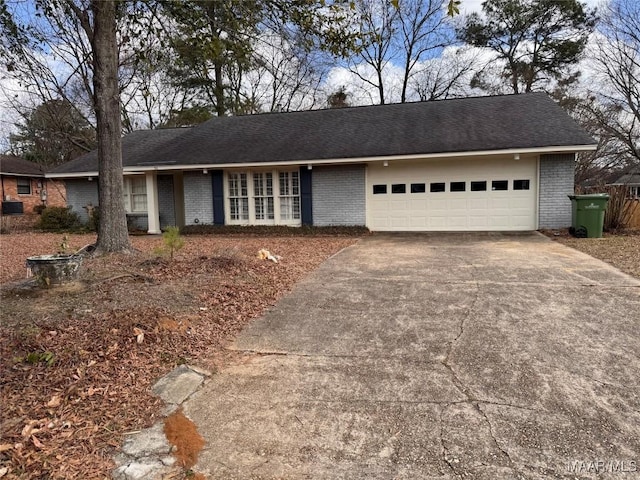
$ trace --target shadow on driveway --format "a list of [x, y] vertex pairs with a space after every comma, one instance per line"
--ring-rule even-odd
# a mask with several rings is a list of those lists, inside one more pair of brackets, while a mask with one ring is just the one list
[[314, 478], [445, 479], [639, 478], [640, 466], [640, 283], [606, 264], [533, 233], [518, 235], [488, 234], [415, 234], [371, 235], [327, 261], [262, 318], [253, 322], [238, 338], [233, 348], [248, 354], [249, 361], [229, 367], [215, 376], [183, 406], [208, 442], [195, 469], [216, 478]]

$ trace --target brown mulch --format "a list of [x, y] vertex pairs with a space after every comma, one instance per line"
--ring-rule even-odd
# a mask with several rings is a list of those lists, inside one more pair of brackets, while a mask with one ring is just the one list
[[[26, 256], [54, 252], [62, 237], [57, 234], [2, 234], [0, 247], [2, 320], [0, 327], [0, 478], [42, 478], [67, 479], [108, 478], [114, 465], [111, 459], [120, 447], [125, 433], [150, 426], [158, 419], [161, 402], [150, 394], [150, 386], [161, 376], [182, 363], [195, 364], [214, 371], [228, 356], [223, 347], [253, 318], [257, 317], [328, 257], [358, 240], [355, 236], [290, 237], [188, 236], [173, 262], [152, 253], [163, 241], [156, 237], [132, 237], [132, 244], [139, 252], [132, 255], [112, 255], [84, 260], [82, 281], [44, 291], [23, 282], [5, 283], [24, 278]], [[69, 235], [71, 251], [94, 241], [92, 235]], [[259, 260], [256, 253], [263, 247], [282, 257], [280, 264]]]
[[622, 271], [637, 278], [640, 278], [640, 230], [634, 230], [622, 231], [614, 233], [604, 233], [603, 238], [576, 238], [571, 236], [566, 229], [561, 231], [545, 231], [544, 233], [554, 240], [612, 265]]

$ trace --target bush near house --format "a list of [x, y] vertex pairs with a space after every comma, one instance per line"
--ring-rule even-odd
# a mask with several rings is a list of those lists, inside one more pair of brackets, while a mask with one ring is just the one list
[[82, 224], [78, 215], [74, 212], [72, 212], [71, 207], [48, 207], [43, 210], [37, 223], [36, 224], [36, 228], [44, 231], [53, 232], [77, 231], [82, 228]]

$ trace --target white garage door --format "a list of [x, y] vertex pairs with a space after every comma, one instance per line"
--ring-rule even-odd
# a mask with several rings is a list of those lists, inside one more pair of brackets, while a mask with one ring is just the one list
[[376, 231], [519, 231], [536, 229], [537, 207], [537, 161], [535, 157], [522, 158], [518, 161], [510, 157], [499, 159], [478, 158], [404, 162], [389, 162], [389, 166], [384, 167], [381, 162], [369, 164], [367, 171], [367, 222], [370, 229]]

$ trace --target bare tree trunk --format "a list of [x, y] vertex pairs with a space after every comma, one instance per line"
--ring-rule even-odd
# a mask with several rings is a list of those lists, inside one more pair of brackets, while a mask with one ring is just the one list
[[101, 252], [130, 252], [130, 246], [123, 197], [123, 173], [121, 139], [121, 115], [118, 79], [118, 52], [116, 38], [116, 2], [111, 1], [91, 0], [91, 7], [94, 17], [94, 26], [92, 38], [94, 71], [93, 80], [98, 143], [100, 223], [98, 235], [97, 250]]

